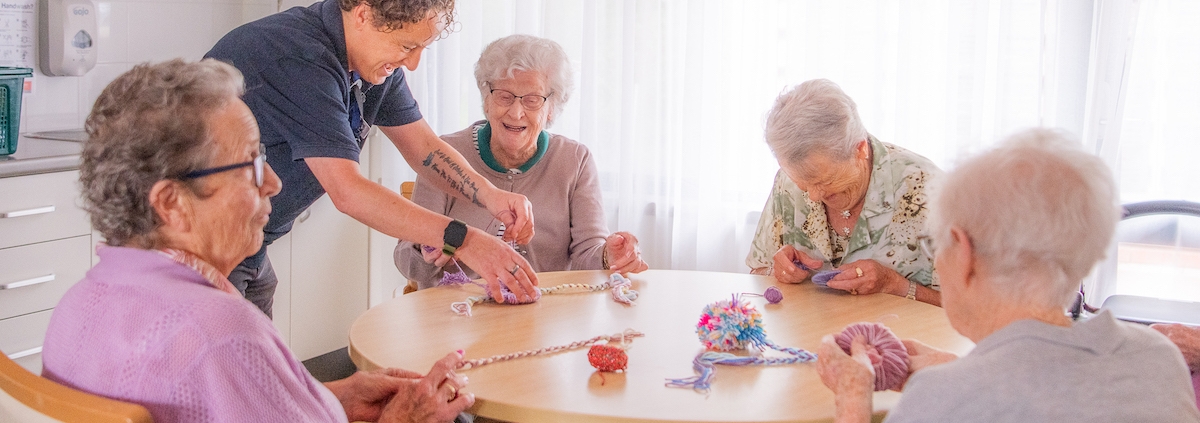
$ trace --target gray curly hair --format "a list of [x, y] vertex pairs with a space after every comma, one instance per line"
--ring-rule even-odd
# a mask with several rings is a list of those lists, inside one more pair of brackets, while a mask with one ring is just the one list
[[767, 118], [765, 136], [768, 146], [781, 164], [802, 165], [807, 158], [813, 155], [823, 155], [834, 160], [848, 160], [853, 156], [857, 143], [867, 138], [868, 134], [858, 114], [855, 102], [835, 83], [826, 79], [813, 79], [805, 82], [778, 97]]
[[177, 59], [157, 64], [140, 64], [115, 79], [102, 91], [85, 122], [88, 139], [84, 144], [80, 169], [80, 181], [84, 206], [89, 213], [93, 227], [105, 237], [108, 244], [116, 246], [129, 245], [150, 249], [157, 246], [156, 230], [162, 224], [149, 200], [150, 189], [160, 180], [176, 178], [188, 172], [206, 167], [215, 157], [208, 122], [213, 113], [243, 93], [244, 82], [241, 73], [231, 65], [211, 59], [190, 63]]
[[563, 48], [553, 40], [522, 34], [515, 34], [492, 41], [483, 51], [475, 66], [474, 74], [482, 97], [486, 99], [489, 92], [488, 84], [499, 80], [513, 78], [515, 71], [536, 71], [544, 76], [551, 92], [548, 100], [552, 110], [546, 125], [551, 126], [554, 120], [561, 112], [569, 99], [574, 87], [573, 76], [569, 59]]

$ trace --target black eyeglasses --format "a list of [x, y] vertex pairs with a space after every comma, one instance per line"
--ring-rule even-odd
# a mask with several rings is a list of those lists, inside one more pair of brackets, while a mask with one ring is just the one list
[[922, 252], [924, 254], [931, 260], [935, 260], [936, 249], [932, 237], [926, 235], [922, 235], [917, 237], [917, 241]]
[[214, 174], [246, 167], [253, 166], [253, 171], [255, 186], [261, 188], [264, 181], [264, 167], [266, 152], [266, 147], [260, 143], [259, 148], [259, 153], [252, 161], [192, 171], [182, 175], [179, 179], [184, 180], [200, 178]]
[[493, 97], [498, 105], [505, 107], [512, 106], [518, 99], [526, 110], [534, 111], [540, 109], [548, 100], [548, 96], [543, 96], [535, 94], [529, 94], [522, 96], [518, 96], [507, 90], [491, 88], [489, 92]]

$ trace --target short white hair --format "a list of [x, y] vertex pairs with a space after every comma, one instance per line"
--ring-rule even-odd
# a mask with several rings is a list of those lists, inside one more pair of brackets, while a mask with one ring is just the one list
[[[1105, 254], [1120, 216], [1116, 187], [1109, 169], [1097, 156], [1083, 151], [1079, 143], [1062, 132], [1045, 129], [1030, 129], [1012, 135], [991, 150], [968, 159], [943, 179], [943, 185], [935, 191], [928, 224], [939, 245], [948, 245], [950, 227], [961, 228], [970, 238], [981, 270], [1007, 302], [1012, 301], [1043, 307], [1064, 307], [1072, 301], [1082, 279]], [[1039, 282], [1051, 280], [1049, 287]]]
[[513, 78], [516, 70], [538, 72], [543, 75], [550, 91], [548, 101], [551, 111], [547, 125], [551, 125], [556, 116], [560, 114], [569, 99], [574, 86], [573, 76], [569, 59], [562, 47], [553, 40], [522, 34], [515, 34], [492, 41], [483, 51], [475, 66], [474, 74], [482, 97], [486, 98], [490, 90], [488, 84], [500, 80]]
[[785, 165], [800, 165], [813, 154], [824, 155], [837, 162], [852, 159], [857, 144], [868, 136], [859, 116], [855, 102], [836, 84], [826, 79], [816, 79], [807, 81], [780, 95], [767, 117], [765, 136], [766, 142], [778, 161]]

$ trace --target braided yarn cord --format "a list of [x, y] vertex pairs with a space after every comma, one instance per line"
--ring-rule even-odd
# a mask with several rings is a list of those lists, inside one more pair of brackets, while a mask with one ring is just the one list
[[630, 329], [628, 329], [623, 332], [612, 335], [602, 335], [564, 345], [546, 347], [534, 350], [529, 350], [513, 353], [500, 355], [479, 359], [463, 360], [460, 364], [459, 369], [471, 369], [499, 362], [508, 361], [525, 357], [549, 354], [591, 346], [601, 341], [616, 342], [623, 344], [629, 342], [632, 338], [644, 336], [643, 333]]

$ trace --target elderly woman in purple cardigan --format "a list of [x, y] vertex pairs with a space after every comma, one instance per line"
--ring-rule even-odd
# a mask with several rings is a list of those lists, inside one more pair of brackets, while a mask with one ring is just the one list
[[[512, 35], [494, 41], [486, 47], [476, 65], [475, 77], [482, 96], [485, 120], [474, 123], [462, 131], [442, 136], [443, 140], [458, 150], [472, 167], [499, 188], [525, 195], [533, 205], [537, 219], [534, 226], [536, 235], [528, 245], [515, 245], [536, 271], [603, 269], [624, 273], [644, 271], [648, 266], [641, 258], [636, 237], [626, 232], [608, 233], [595, 163], [587, 147], [573, 140], [544, 131], [561, 111], [569, 98], [573, 83], [570, 65], [564, 50], [554, 41], [527, 35]], [[395, 249], [394, 258], [398, 269], [422, 289], [437, 285], [445, 272], [457, 273], [460, 267], [437, 248], [427, 248], [402, 240]], [[418, 178], [412, 200], [419, 205], [479, 228], [501, 234], [504, 227], [486, 210], [444, 194]], [[463, 265], [462, 269], [471, 279], [478, 276]]]
[[234, 288], [225, 276], [243, 259], [259, 250], [271, 206], [269, 198], [280, 191], [281, 181], [265, 162], [256, 120], [240, 96], [244, 87], [241, 74], [234, 67], [211, 59], [195, 63], [179, 61], [139, 65], [116, 79], [102, 92], [85, 124], [90, 139], [84, 145], [80, 173], [83, 201], [93, 225], [107, 240], [96, 250], [101, 261], [67, 292], [54, 311], [44, 344], [43, 376], [76, 389], [145, 406], [157, 422], [331, 422], [368, 421], [445, 422], [453, 419], [474, 401], [472, 394], [460, 392], [467, 380], [453, 371], [461, 361], [461, 352], [451, 353], [435, 364], [427, 376], [397, 368], [357, 373], [346, 379], [322, 384], [312, 377], [285, 345], [269, 319]]

